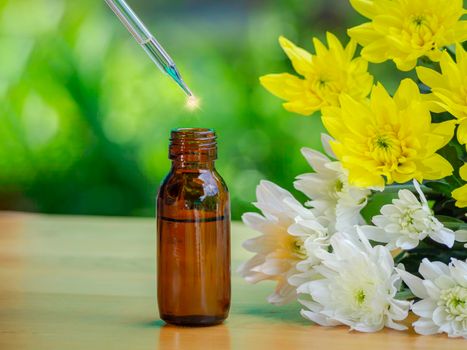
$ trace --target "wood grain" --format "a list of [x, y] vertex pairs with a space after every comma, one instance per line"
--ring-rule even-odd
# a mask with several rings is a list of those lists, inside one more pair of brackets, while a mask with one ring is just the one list
[[224, 325], [205, 328], [179, 328], [165, 325], [158, 319], [155, 295], [155, 225], [153, 220], [142, 219], [50, 216], [3, 213], [0, 217], [0, 350], [31, 349], [35, 350], [74, 349], [241, 349], [380, 349], [467, 349], [465, 340], [449, 339], [443, 335], [420, 337], [411, 332], [385, 330], [375, 334], [351, 333], [344, 327], [326, 328], [310, 324], [299, 316], [299, 305], [295, 304], [282, 307], [269, 306], [264, 299], [274, 286], [270, 283], [248, 285], [236, 275], [235, 268], [250, 255], [239, 246], [243, 240], [255, 234], [239, 223], [234, 223], [232, 229], [233, 277], [233, 297], [230, 317]]

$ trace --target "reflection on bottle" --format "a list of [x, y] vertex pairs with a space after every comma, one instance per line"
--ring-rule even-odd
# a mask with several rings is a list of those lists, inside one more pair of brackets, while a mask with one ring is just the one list
[[159, 329], [157, 334], [158, 338], [156, 342], [157, 346], [156, 349], [165, 350], [165, 349], [176, 350], [202, 350], [210, 349], [231, 350], [231, 345], [230, 332], [228, 326], [222, 324], [217, 326], [207, 327], [180, 327], [169, 325], [165, 325]]

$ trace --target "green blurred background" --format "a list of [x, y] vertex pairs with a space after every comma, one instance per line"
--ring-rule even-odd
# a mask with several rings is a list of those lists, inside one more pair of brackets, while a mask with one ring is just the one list
[[[216, 166], [230, 187], [233, 218], [238, 219], [244, 211], [251, 210], [256, 186], [260, 179], [268, 179], [290, 190], [295, 176], [310, 170], [298, 151], [303, 146], [321, 149], [319, 134], [324, 130], [317, 114], [309, 118], [291, 114], [282, 109], [280, 101], [265, 91], [257, 81], [262, 74], [292, 70], [276, 39], [281, 33], [312, 52], [311, 37], [325, 38], [325, 30], [332, 31], [347, 43], [346, 29], [364, 21], [345, 0], [220, 1], [212, 0], [128, 0], [175, 60], [186, 81], [202, 100], [202, 109], [191, 114], [184, 107], [185, 99], [179, 88], [156, 68], [101, 0], [0, 0], [0, 209], [69, 214], [153, 216], [155, 195], [159, 184], [170, 168], [167, 152], [169, 132], [171, 128], [196, 126], [215, 128], [219, 137], [219, 159]], [[392, 91], [402, 76], [391, 63], [370, 66], [370, 71]]]

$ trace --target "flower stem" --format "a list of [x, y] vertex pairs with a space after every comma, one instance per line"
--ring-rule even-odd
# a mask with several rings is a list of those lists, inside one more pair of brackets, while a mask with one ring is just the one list
[[394, 262], [396, 265], [400, 263], [403, 259], [409, 255], [409, 253], [408, 252], [403, 250], [394, 257]]

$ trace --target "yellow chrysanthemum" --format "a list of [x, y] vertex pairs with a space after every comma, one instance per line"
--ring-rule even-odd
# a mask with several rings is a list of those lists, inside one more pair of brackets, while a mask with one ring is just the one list
[[372, 76], [367, 71], [368, 62], [361, 58], [353, 58], [356, 48], [356, 44], [353, 40], [344, 48], [337, 38], [332, 33], [327, 33], [328, 49], [322, 42], [315, 38], [313, 40], [316, 52], [315, 56], [296, 46], [284, 37], [279, 37], [279, 43], [291, 61], [293, 66], [297, 73], [304, 77], [303, 79], [287, 73], [266, 75], [260, 78], [261, 84], [273, 94], [287, 101], [283, 106], [288, 111], [304, 115], [310, 115], [325, 106], [339, 106], [339, 97], [343, 92], [358, 100], [364, 99], [370, 92], [373, 80]]
[[[458, 207], [462, 208], [467, 207], [467, 184], [466, 184], [458, 188], [452, 192], [452, 197], [457, 200], [456, 201], [455, 205]], [[462, 179], [467, 182], [467, 163], [466, 163], [459, 169], [459, 173]]]
[[393, 60], [399, 69], [405, 71], [413, 69], [419, 57], [426, 56], [433, 61], [439, 61], [441, 54], [440, 48], [457, 42], [461, 42], [467, 39], [467, 21], [461, 19], [466, 12], [463, 8], [463, 0], [350, 0], [353, 8], [372, 21], [355, 27], [348, 30], [348, 35], [363, 46], [361, 55], [370, 62], [380, 63], [389, 59]]
[[416, 83], [409, 79], [404, 79], [401, 84], [393, 99], [380, 83], [373, 88], [369, 102], [359, 102], [349, 96], [341, 96], [341, 107], [328, 107], [323, 109], [323, 122], [326, 128], [335, 139], [331, 144], [332, 149], [345, 168], [349, 170], [349, 182], [354, 185], [362, 187], [384, 187], [385, 182], [390, 183], [394, 182], [403, 183], [415, 178], [420, 182], [424, 179], [431, 180], [440, 179], [451, 174], [453, 169], [450, 163], [435, 152], [448, 143], [452, 136], [455, 125], [452, 121], [435, 124], [431, 124], [431, 117], [427, 102], [423, 100]]
[[435, 112], [441, 112], [446, 111], [456, 117], [459, 124], [457, 135], [458, 139], [461, 144], [467, 144], [467, 54], [464, 50], [461, 45], [457, 44], [456, 49], [456, 56], [457, 64], [451, 57], [447, 51], [444, 51], [440, 61], [441, 73], [425, 67], [417, 67], [416, 70], [419, 78], [423, 83], [431, 88], [432, 93], [426, 95], [428, 100], [431, 102], [430, 109]]

